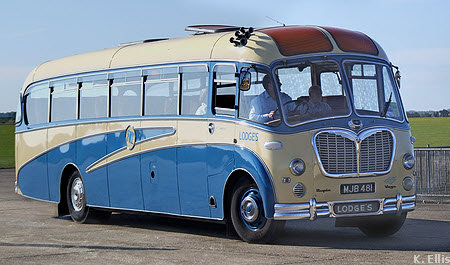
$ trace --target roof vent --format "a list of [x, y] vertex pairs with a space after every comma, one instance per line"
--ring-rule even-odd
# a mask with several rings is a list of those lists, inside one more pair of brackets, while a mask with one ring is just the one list
[[160, 41], [164, 40], [168, 40], [168, 38], [159, 38], [155, 39], [149, 39], [138, 41], [129, 42], [125, 43], [122, 43], [118, 46], [127, 46], [136, 44], [147, 43]]

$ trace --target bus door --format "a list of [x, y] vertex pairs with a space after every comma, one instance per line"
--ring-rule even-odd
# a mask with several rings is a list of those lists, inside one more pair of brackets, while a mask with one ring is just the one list
[[206, 140], [208, 133], [207, 120], [206, 118], [208, 110], [208, 94], [209, 74], [207, 64], [197, 64], [195, 65], [180, 66], [181, 101], [180, 104], [180, 118], [178, 121], [178, 134], [177, 165], [178, 185], [180, 200], [181, 214], [192, 216], [210, 217], [210, 213], [208, 204], [207, 175], [207, 144]]
[[138, 132], [142, 134], [143, 140], [141, 144], [141, 178], [144, 203], [144, 208], [148, 211], [181, 214], [178, 191], [177, 166], [177, 149], [176, 147], [178, 134], [177, 121], [179, 89], [178, 72], [178, 67], [166, 67], [164, 68], [155, 68], [143, 70], [144, 86], [143, 88], [144, 92], [143, 112], [144, 116], [150, 118], [141, 121], [141, 130]]
[[216, 64], [213, 69], [213, 88], [212, 109], [214, 116], [208, 120], [207, 142], [208, 142], [207, 160], [208, 166], [209, 201], [211, 212], [211, 217], [216, 218], [221, 218], [223, 211], [222, 207], [223, 191], [226, 179], [234, 167], [235, 124], [236, 110], [236, 64]]

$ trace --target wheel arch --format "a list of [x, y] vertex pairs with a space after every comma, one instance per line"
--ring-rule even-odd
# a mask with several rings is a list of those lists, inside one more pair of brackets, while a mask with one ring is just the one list
[[69, 214], [69, 211], [67, 203], [67, 197], [66, 195], [68, 182], [70, 177], [72, 173], [76, 171], [80, 172], [78, 168], [75, 164], [71, 163], [67, 164], [67, 166], [66, 164], [61, 173], [60, 186], [60, 199], [58, 205], [58, 216], [66, 215]]
[[224, 186], [223, 201], [223, 205], [224, 217], [227, 218], [229, 214], [232, 192], [234, 187], [240, 178], [244, 177], [255, 183], [261, 193], [264, 207], [264, 211], [266, 218], [273, 218], [274, 214], [274, 207], [276, 200], [275, 188], [273, 182], [270, 172], [262, 159], [249, 149], [238, 147], [235, 153], [235, 168], [229, 175]]

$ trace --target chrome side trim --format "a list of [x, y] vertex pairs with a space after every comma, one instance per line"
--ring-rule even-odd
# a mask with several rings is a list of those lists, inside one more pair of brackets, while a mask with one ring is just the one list
[[200, 216], [186, 215], [174, 213], [163, 212], [157, 211], [145, 210], [126, 208], [120, 208], [112, 207], [100, 206], [91, 204], [87, 204], [87, 206], [100, 209], [106, 209], [114, 211], [125, 211], [140, 212], [144, 213], [161, 214], [171, 216], [182, 217], [186, 217], [199, 219], [210, 220], [215, 220], [219, 221], [224, 219], [223, 218], [219, 218], [205, 217]]
[[[309, 219], [312, 221], [319, 217], [347, 217], [379, 215], [391, 213], [395, 213], [399, 215], [404, 212], [414, 211], [416, 204], [416, 195], [404, 197], [399, 193], [394, 198], [359, 200], [324, 202], [317, 203], [314, 197], [310, 199], [309, 203], [289, 204], [275, 204], [274, 208], [275, 212], [274, 217], [275, 220], [286, 220]], [[342, 215], [336, 214], [333, 210], [333, 205], [340, 203], [370, 202], [373, 202], [377, 200], [380, 204], [378, 211], [369, 213], [350, 214]]]
[[[86, 173], [89, 173], [95, 170], [110, 164], [114, 162], [118, 161], [118, 159], [105, 163], [97, 167], [95, 167], [95, 165], [108, 158], [127, 149], [126, 145], [125, 147], [120, 148], [110, 153], [99, 159], [90, 165], [86, 168]], [[145, 142], [162, 138], [174, 135], [176, 133], [176, 129], [172, 127], [148, 127], [144, 128], [138, 128], [134, 130], [155, 129], [172, 129], [172, 132], [154, 136], [155, 137], [150, 137], [139, 141], [135, 143], [135, 147], [136, 146]]]

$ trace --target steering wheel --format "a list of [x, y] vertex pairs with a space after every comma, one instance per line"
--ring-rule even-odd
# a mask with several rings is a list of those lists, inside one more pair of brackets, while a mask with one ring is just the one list
[[[288, 113], [295, 113], [300, 105], [306, 105], [307, 107], [305, 113], [307, 113], [309, 109], [309, 106], [307, 104], [307, 100], [304, 99], [300, 97], [296, 99], [288, 101], [282, 104], [284, 106], [295, 102], [296, 106], [293, 110]], [[275, 116], [276, 114], [279, 110], [278, 106], [276, 110], [275, 110], [273, 115]]]

